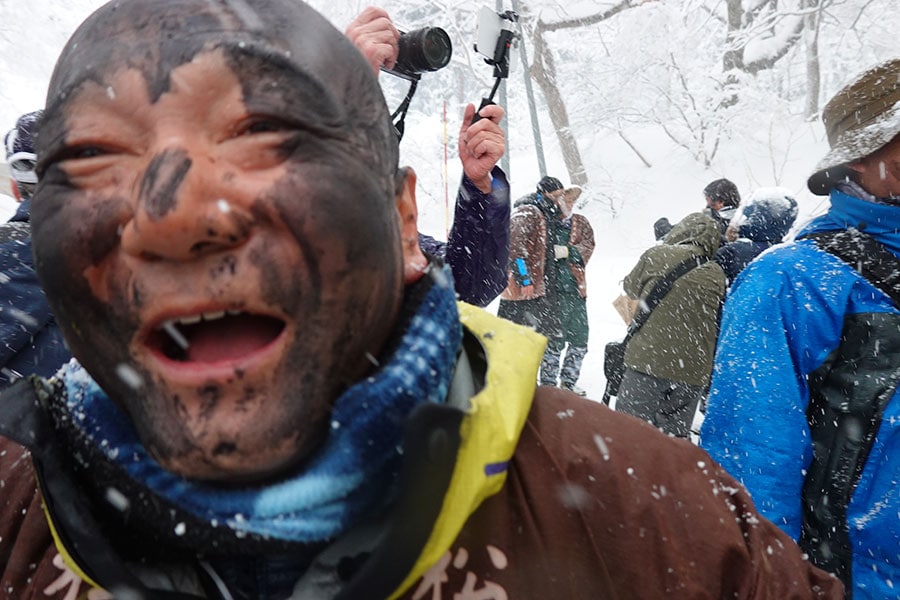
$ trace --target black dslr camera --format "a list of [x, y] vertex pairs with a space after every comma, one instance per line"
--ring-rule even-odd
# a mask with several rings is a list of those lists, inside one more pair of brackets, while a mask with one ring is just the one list
[[396, 64], [388, 72], [407, 79], [418, 79], [423, 72], [436, 71], [446, 66], [450, 61], [452, 54], [452, 45], [449, 36], [444, 29], [437, 27], [426, 27], [408, 32], [401, 32], [399, 40], [399, 50]]
[[452, 45], [449, 37], [445, 30], [437, 27], [427, 27], [407, 32], [401, 32], [398, 44], [398, 57], [393, 69], [382, 68], [383, 71], [409, 81], [410, 86], [406, 96], [397, 109], [391, 116], [398, 139], [402, 139], [405, 123], [405, 117], [419, 81], [423, 72], [436, 71], [446, 66], [449, 62], [452, 55]]
[[[405, 98], [395, 112], [391, 115], [398, 138], [402, 139], [404, 131], [404, 120], [422, 73], [441, 69], [448, 64], [452, 55], [452, 45], [449, 37], [443, 29], [436, 27], [425, 27], [400, 35], [398, 58], [392, 69], [381, 68], [386, 72], [410, 81], [410, 87]], [[495, 82], [489, 96], [483, 99], [472, 121], [480, 120], [478, 113], [485, 105], [493, 104], [493, 98], [502, 79], [508, 78], [510, 51], [518, 37], [513, 28], [518, 19], [518, 14], [512, 10], [498, 13], [485, 6], [479, 13], [475, 50], [484, 57], [486, 63], [493, 66]]]

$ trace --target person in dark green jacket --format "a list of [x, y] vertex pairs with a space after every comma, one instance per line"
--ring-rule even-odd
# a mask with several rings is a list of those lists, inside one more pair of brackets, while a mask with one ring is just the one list
[[[720, 265], [709, 260], [679, 278], [628, 344], [625, 356], [625, 371], [616, 402], [617, 410], [642, 418], [673, 436], [688, 438], [695, 408], [706, 393], [710, 379], [718, 329], [719, 308], [726, 290], [726, 279]], [[692, 213], [674, 226], [659, 244], [645, 251], [632, 271], [625, 277], [623, 285], [626, 295], [633, 300], [644, 300], [659, 279], [689, 258], [712, 259], [719, 246], [719, 230], [714, 220], [701, 213]]]

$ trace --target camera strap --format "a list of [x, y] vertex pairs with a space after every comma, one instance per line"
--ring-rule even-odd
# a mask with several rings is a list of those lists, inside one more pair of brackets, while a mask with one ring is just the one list
[[397, 109], [391, 116], [395, 132], [398, 138], [398, 142], [402, 140], [405, 128], [405, 118], [409, 108], [412, 99], [415, 93], [419, 79], [410, 79], [410, 86], [406, 96]]

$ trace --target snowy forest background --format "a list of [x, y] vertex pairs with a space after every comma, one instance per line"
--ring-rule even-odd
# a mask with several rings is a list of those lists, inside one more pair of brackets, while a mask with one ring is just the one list
[[[783, 186], [795, 192], [801, 211], [797, 226], [828, 208], [825, 200], [806, 191], [805, 179], [828, 146], [818, 115], [823, 105], [848, 79], [875, 62], [900, 54], [896, 47], [900, 21], [896, 0], [384, 0], [376, 4], [388, 10], [402, 31], [431, 25], [445, 28], [453, 42], [453, 58], [448, 68], [423, 75], [410, 108], [401, 148], [402, 162], [414, 166], [419, 176], [420, 229], [444, 240], [461, 171], [456, 154], [456, 140], [464, 104], [477, 103], [491, 91], [493, 70], [473, 49], [478, 11], [485, 5], [499, 11], [516, 10], [521, 37], [512, 52], [511, 69], [504, 91], [508, 130], [508, 169], [514, 198], [531, 192], [543, 172], [584, 188], [578, 208], [592, 222], [598, 246], [588, 267], [590, 348], [580, 382], [594, 399], [603, 392], [602, 345], [623, 335], [625, 326], [610, 304], [620, 291], [620, 282], [643, 250], [653, 244], [652, 222], [665, 215], [673, 222], [703, 207], [702, 187], [715, 178], [727, 177], [735, 182], [746, 200], [757, 187]], [[58, 53], [73, 30], [102, 0], [0, 0], [0, 133], [8, 130], [19, 115], [43, 106], [47, 82]], [[340, 31], [371, 2], [354, 0], [310, 0]], [[392, 111], [404, 97], [408, 83], [384, 73], [379, 77]], [[0, 218], [15, 209], [10, 198], [0, 195]], [[529, 108], [529, 86], [535, 107], [534, 121]]]

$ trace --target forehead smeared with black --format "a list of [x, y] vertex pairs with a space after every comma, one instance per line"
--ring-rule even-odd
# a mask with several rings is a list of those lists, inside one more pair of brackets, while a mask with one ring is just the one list
[[384, 99], [371, 68], [353, 45], [318, 13], [299, 0], [168, 0], [159, 3], [142, 0], [114, 0], [90, 16], [69, 40], [58, 61], [49, 88], [46, 113], [38, 146], [55, 143], [65, 136], [66, 107], [86, 82], [106, 87], [109, 79], [122, 69], [133, 69], [143, 73], [151, 103], [169, 90], [171, 72], [201, 52], [222, 49], [243, 85], [245, 102], [257, 88], [262, 72], [235, 69], [243, 64], [264, 62], [291, 78], [294, 87], [305, 86], [313, 90], [326, 128], [350, 143], [361, 159], [377, 168], [391, 194], [398, 157], [397, 143]]

